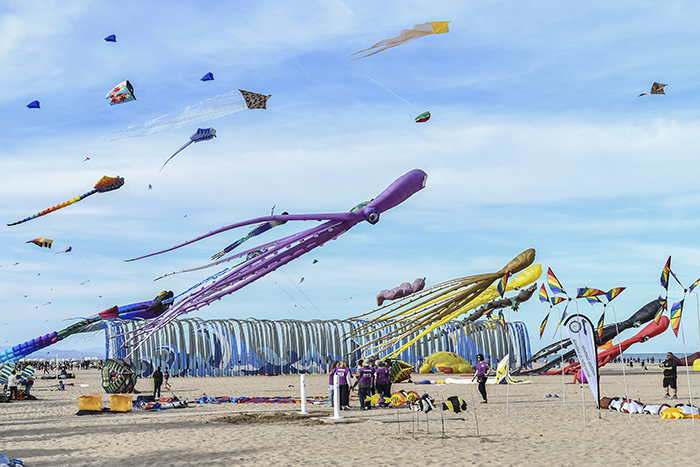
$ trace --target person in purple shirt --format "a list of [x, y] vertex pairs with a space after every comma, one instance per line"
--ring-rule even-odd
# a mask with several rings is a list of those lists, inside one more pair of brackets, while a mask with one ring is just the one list
[[331, 371], [330, 379], [332, 378], [337, 374], [339, 378], [339, 389], [340, 409], [350, 409], [349, 404], [349, 399], [350, 385], [352, 377], [351, 371], [348, 367], [347, 361], [343, 360], [338, 367]]
[[359, 397], [361, 406], [361, 410], [367, 410], [371, 409], [371, 403], [365, 400], [366, 397], [370, 397], [372, 394], [372, 388], [374, 385], [375, 370], [370, 365], [370, 360], [364, 359], [362, 368], [358, 370], [357, 375], [359, 386]]
[[334, 374], [335, 374], [333, 370], [339, 366], [339, 362], [334, 360], [330, 366], [329, 379], [330, 402], [331, 407], [334, 407]]
[[489, 363], [485, 362], [483, 354], [477, 354], [477, 362], [474, 367], [476, 372], [471, 380], [477, 379], [478, 383], [478, 389], [483, 399], [481, 403], [487, 403], [487, 396], [486, 389], [485, 385], [487, 380], [487, 376], [490, 370], [490, 366]]
[[[376, 391], [384, 397], [387, 402], [391, 395], [391, 363], [387, 360], [382, 366], [382, 362], [380, 362], [378, 367], [375, 371], [375, 381]], [[379, 405], [384, 407], [386, 406], [386, 402]]]

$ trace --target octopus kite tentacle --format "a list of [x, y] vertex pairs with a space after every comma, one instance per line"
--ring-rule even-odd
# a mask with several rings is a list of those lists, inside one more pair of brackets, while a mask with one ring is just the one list
[[[538, 279], [541, 274], [541, 269], [538, 265], [528, 268], [534, 261], [535, 249], [529, 249], [520, 254], [498, 272], [465, 277], [453, 280], [425, 289], [416, 297], [412, 295], [399, 300], [387, 311], [352, 330], [346, 337], [371, 339], [361, 345], [361, 349], [376, 351], [398, 346], [390, 356], [397, 355], [425, 335], [449, 321], [496, 297], [498, 292], [485, 293], [491, 284], [508, 272], [514, 274], [527, 269], [527, 274], [522, 274], [508, 284], [508, 290], [526, 285]], [[468, 321], [478, 320], [483, 314], [485, 309], [478, 309], [464, 319]], [[387, 309], [382, 307], [361, 317]], [[523, 279], [516, 282], [522, 275]], [[378, 334], [383, 334], [374, 338]]]
[[[189, 241], [165, 250], [136, 258], [128, 261], [132, 261], [168, 252], [233, 228], [273, 221], [308, 220], [326, 221], [323, 224], [290, 236], [280, 241], [268, 243], [269, 249], [257, 256], [236, 266], [229, 272], [196, 290], [191, 292], [167, 311], [146, 325], [132, 332], [125, 344], [133, 344], [131, 354], [154, 333], [178, 317], [197, 310], [242, 288], [308, 252], [340, 236], [362, 221], [376, 224], [379, 220], [380, 214], [400, 204], [425, 187], [428, 175], [421, 170], [417, 169], [405, 174], [396, 180], [379, 195], [363, 207], [345, 213], [266, 216], [225, 226]], [[248, 250], [226, 260], [229, 260], [257, 250]]]

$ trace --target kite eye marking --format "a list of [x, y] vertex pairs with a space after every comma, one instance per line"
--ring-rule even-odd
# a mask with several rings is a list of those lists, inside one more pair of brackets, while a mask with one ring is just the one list
[[373, 210], [365, 214], [366, 219], [369, 223], [374, 225], [375, 224], [379, 221], [379, 217], [380, 217], [378, 212], [374, 210]]

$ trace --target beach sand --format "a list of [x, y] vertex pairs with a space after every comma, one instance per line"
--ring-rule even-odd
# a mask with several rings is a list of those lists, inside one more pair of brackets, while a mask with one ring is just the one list
[[[481, 404], [476, 385], [418, 385], [407, 383], [393, 384], [392, 391], [403, 389], [427, 393], [439, 400], [458, 394], [470, 405], [466, 413], [430, 412], [427, 426], [425, 413], [416, 416], [407, 408], [360, 411], [357, 399], [351, 400], [352, 410], [341, 412], [344, 422], [326, 423], [320, 420], [333, 415], [329, 405], [308, 405], [309, 416], [294, 416], [301, 404], [249, 404], [191, 405], [185, 409], [78, 416], [78, 396], [99, 392], [107, 406], [110, 398], [102, 389], [99, 371], [76, 371], [77, 379], [67, 381], [91, 385], [87, 387], [68, 386], [66, 391], [53, 391], [56, 382], [38, 380], [32, 393], [41, 400], [0, 404], [0, 453], [25, 461], [25, 466], [231, 466], [235, 465], [274, 466], [370, 465], [374, 466], [533, 465], [695, 465], [700, 462], [700, 454], [692, 447], [700, 436], [700, 420], [665, 420], [658, 416], [602, 411], [600, 420], [590, 390], [585, 386], [585, 424], [581, 385], [565, 384], [566, 408], [561, 376], [532, 376], [533, 384], [488, 386], [489, 404]], [[181, 399], [195, 399], [201, 396], [300, 396], [300, 377], [296, 375], [211, 378], [170, 378], [173, 393]], [[629, 396], [646, 404], [664, 403], [661, 370], [651, 365], [647, 371], [626, 368]], [[625, 386], [620, 365], [609, 365], [601, 370], [601, 396], [625, 396]], [[328, 396], [327, 375], [306, 375], [307, 396]], [[678, 403], [689, 401], [685, 367], [679, 367], [679, 396]], [[138, 379], [137, 390], [145, 394], [152, 393], [152, 379]], [[691, 385], [700, 400], [700, 374], [690, 371]], [[413, 381], [445, 379], [443, 374], [413, 375]], [[441, 415], [445, 417], [443, 438]]]

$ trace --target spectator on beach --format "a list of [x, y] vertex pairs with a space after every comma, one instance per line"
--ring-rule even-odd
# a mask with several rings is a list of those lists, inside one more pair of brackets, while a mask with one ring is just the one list
[[[677, 399], [677, 361], [672, 352], [668, 352], [665, 361], [660, 365], [663, 370], [663, 387], [665, 390], [665, 394], [664, 398], [668, 398]], [[673, 396], [669, 396], [669, 387], [673, 389]]]
[[29, 397], [31, 389], [34, 383], [34, 379], [32, 377], [28, 377], [24, 382], [25, 389], [24, 394]]
[[475, 366], [476, 373], [474, 375], [472, 381], [477, 378], [478, 385], [478, 389], [482, 397], [482, 403], [487, 404], [487, 394], [485, 385], [487, 380], [490, 369], [489, 363], [485, 362], [483, 354], [477, 354], [477, 362]]
[[[379, 367], [375, 371], [375, 385], [377, 393], [381, 394], [387, 402], [391, 395], [391, 365], [389, 361], [385, 361], [383, 366], [379, 362]], [[380, 406], [386, 406], [386, 402]]]
[[169, 367], [166, 367], [163, 373], [164, 381], [164, 385], [166, 390], [170, 390], [169, 382], [168, 381], [170, 376]]
[[58, 387], [54, 390], [59, 391], [64, 391], [66, 389], [63, 381], [60, 381]]
[[154, 390], [154, 400], [156, 397], [156, 393], [159, 400], [161, 396], [161, 388], [163, 381], [163, 374], [160, 366], [158, 366], [156, 372], [155, 370], [153, 374]]
[[345, 409], [346, 410], [350, 409], [349, 402], [350, 385], [352, 378], [351, 370], [348, 367], [347, 361], [343, 360], [338, 367], [335, 368], [331, 373], [331, 377], [337, 374], [339, 378], [339, 388], [340, 410]]
[[13, 399], [17, 400], [18, 398], [18, 391], [19, 379], [15, 370], [14, 369], [11, 373], [10, 377], [8, 379], [8, 384], [10, 391], [11, 395], [11, 399]]
[[359, 386], [359, 395], [361, 410], [367, 410], [371, 409], [371, 402], [365, 400], [366, 398], [371, 396], [372, 387], [374, 386], [375, 374], [375, 370], [370, 365], [370, 361], [365, 358], [362, 368], [358, 370], [357, 375]]
[[339, 366], [339, 362], [335, 359], [330, 366], [329, 373], [329, 383], [330, 399], [330, 403], [331, 407], [334, 407], [334, 370]]

